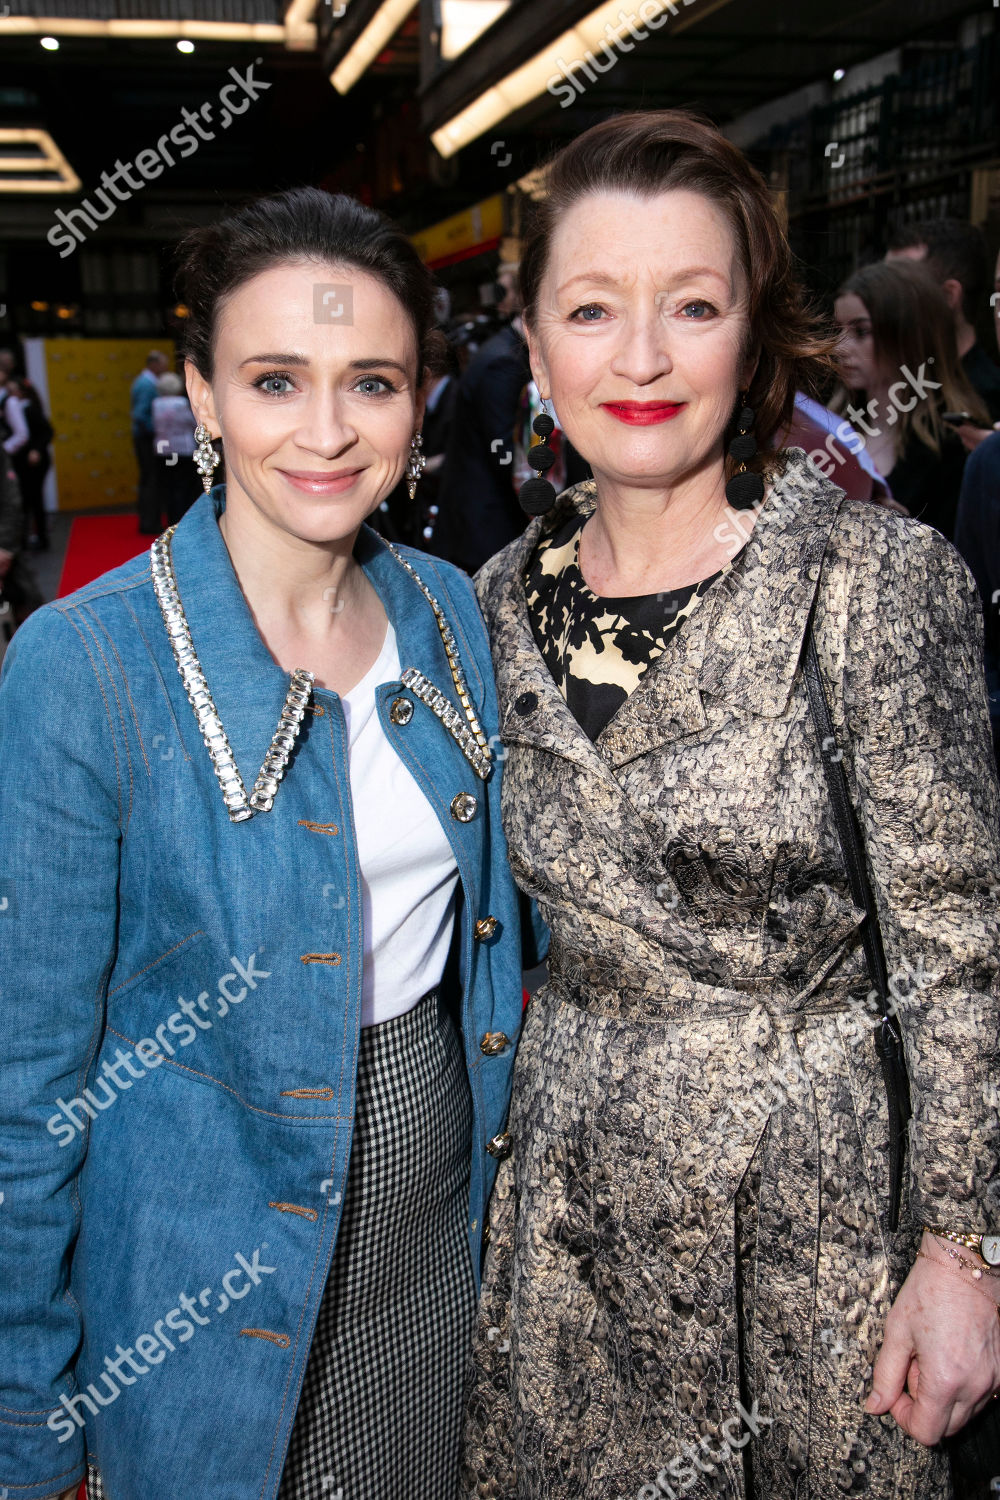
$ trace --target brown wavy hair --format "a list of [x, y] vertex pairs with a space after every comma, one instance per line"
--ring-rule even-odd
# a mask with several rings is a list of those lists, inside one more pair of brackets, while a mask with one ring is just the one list
[[[904, 367], [918, 371], [922, 365], [933, 364], [931, 375], [941, 390], [917, 401], [911, 412], [899, 406], [897, 420], [893, 418], [893, 438], [896, 460], [903, 457], [911, 432], [937, 456], [948, 429], [940, 418], [943, 411], [968, 411], [974, 423], [986, 428], [992, 425], [987, 409], [965, 374], [958, 355], [953, 315], [940, 286], [927, 266], [907, 259], [866, 265], [847, 278], [838, 289], [837, 297], [853, 292], [868, 309], [875, 353], [880, 365], [899, 382]], [[840, 385], [829, 402], [831, 410], [844, 411], [850, 402], [864, 406], [870, 393]]]
[[[519, 270], [524, 322], [533, 326], [553, 236], [563, 215], [579, 198], [594, 192], [624, 192], [647, 198], [675, 188], [694, 190], [720, 206], [730, 224], [748, 291], [747, 353], [759, 350], [759, 361], [746, 398], [754, 411], [758, 454], [746, 466], [766, 475], [778, 466], [770, 450], [789, 428], [797, 388], [819, 397], [835, 372], [836, 331], [808, 300], [764, 177], [707, 118], [688, 109], [622, 113], [596, 124], [559, 151], [542, 167], [544, 196], [533, 205], [524, 238]], [[737, 467], [727, 454], [726, 477]]]

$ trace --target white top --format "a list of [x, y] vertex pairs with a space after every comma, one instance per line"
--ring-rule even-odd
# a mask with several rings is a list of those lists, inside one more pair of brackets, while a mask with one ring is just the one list
[[348, 729], [350, 782], [363, 896], [363, 979], [361, 1024], [365, 1026], [385, 1021], [412, 1009], [424, 994], [440, 982], [452, 937], [458, 872], [451, 846], [429, 801], [386, 737], [376, 712], [375, 689], [379, 684], [397, 679], [401, 671], [394, 628], [389, 622], [380, 656], [366, 675], [341, 701]]
[[23, 414], [23, 403], [11, 393], [2, 404], [2, 416], [10, 430], [10, 436], [2, 443], [3, 450], [9, 454], [16, 452], [29, 441], [29, 430]]

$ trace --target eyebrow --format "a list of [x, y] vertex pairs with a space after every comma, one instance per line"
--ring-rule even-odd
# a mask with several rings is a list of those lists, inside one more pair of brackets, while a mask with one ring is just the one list
[[[307, 357], [300, 354], [284, 352], [264, 353], [249, 357], [240, 363], [240, 369], [247, 365], [257, 363], [305, 367], [311, 363]], [[350, 368], [360, 370], [379, 368], [390, 366], [400, 371], [405, 375], [407, 371], [406, 366], [396, 360], [386, 357], [377, 357], [350, 361]]]
[[[589, 271], [572, 276], [557, 289], [558, 294], [580, 281], [601, 285], [614, 286], [619, 284], [618, 278], [608, 273], [597, 271]], [[709, 275], [729, 286], [728, 278], [715, 268], [704, 266], [693, 266], [684, 268], [672, 274], [668, 279], [678, 283], [698, 275]]]

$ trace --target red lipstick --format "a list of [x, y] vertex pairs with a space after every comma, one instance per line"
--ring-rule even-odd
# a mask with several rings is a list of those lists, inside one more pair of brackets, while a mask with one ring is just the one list
[[676, 416], [683, 410], [686, 403], [621, 401], [603, 403], [603, 408], [620, 421], [630, 425], [651, 425], [664, 422]]

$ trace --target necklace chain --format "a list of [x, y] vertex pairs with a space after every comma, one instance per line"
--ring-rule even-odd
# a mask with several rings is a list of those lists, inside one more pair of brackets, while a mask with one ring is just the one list
[[[179, 673], [215, 771], [232, 822], [243, 822], [258, 812], [271, 810], [278, 785], [284, 775], [304, 717], [315, 679], [314, 674], [300, 667], [293, 671], [277, 727], [249, 797], [196, 653], [173, 570], [171, 543], [176, 526], [171, 526], [150, 547], [152, 582]], [[431, 709], [456, 740], [476, 774], [484, 781], [491, 772], [491, 750], [473, 708], [453, 631], [438, 602], [417, 573], [391, 542], [388, 549], [417, 585], [431, 606], [443, 641], [452, 677], [467, 723], [446, 696], [415, 668], [409, 667], [401, 675], [401, 681]]]

